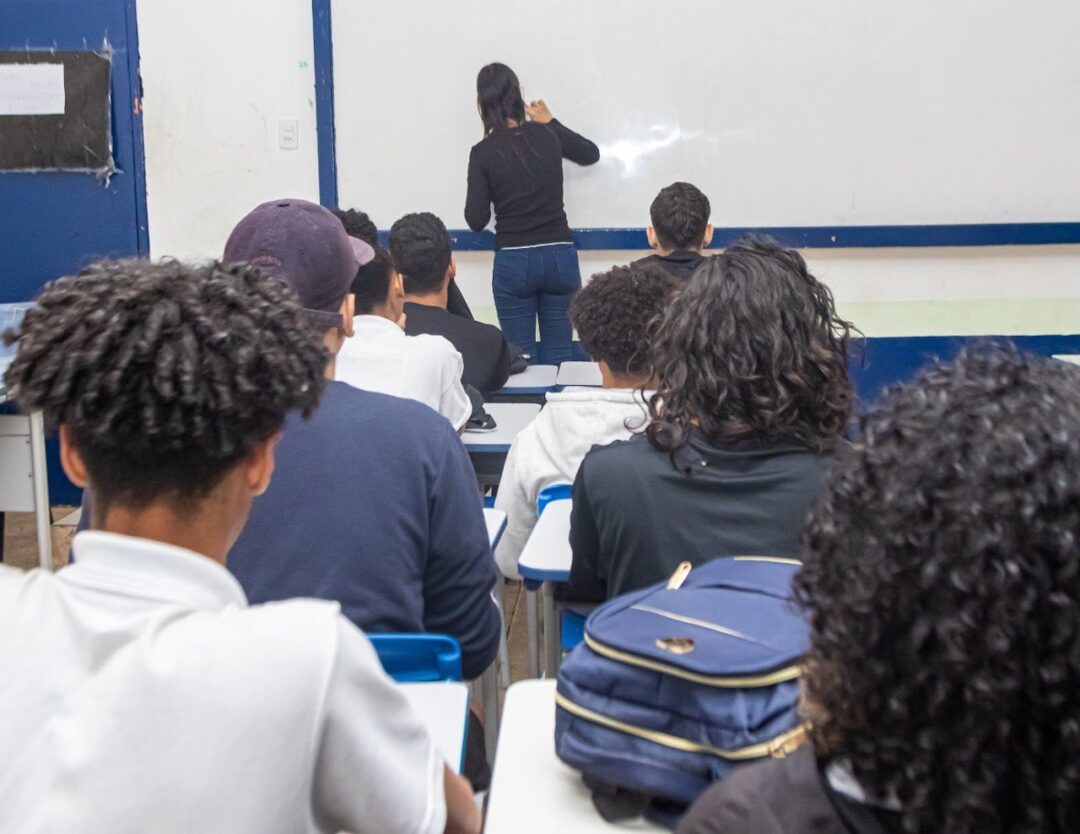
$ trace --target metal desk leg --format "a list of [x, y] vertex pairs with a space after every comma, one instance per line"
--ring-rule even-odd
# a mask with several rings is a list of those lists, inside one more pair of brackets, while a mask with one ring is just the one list
[[538, 588], [526, 582], [527, 628], [528, 644], [527, 648], [529, 677], [534, 679], [539, 677], [539, 649], [537, 595]]
[[30, 415], [30, 438], [37, 539], [38, 543], [39, 562], [42, 568], [52, 570], [51, 524], [45, 450], [45, 438], [42, 412], [35, 412]]
[[545, 676], [552, 679], [557, 675], [560, 663], [561, 648], [560, 627], [555, 605], [554, 594], [554, 584], [550, 582], [545, 582], [542, 589], [543, 595], [543, 623], [545, 656], [544, 663]]
[[498, 695], [498, 675], [496, 662], [487, 669], [480, 680], [484, 724], [485, 746], [488, 762], [493, 764], [494, 760], [499, 728]]

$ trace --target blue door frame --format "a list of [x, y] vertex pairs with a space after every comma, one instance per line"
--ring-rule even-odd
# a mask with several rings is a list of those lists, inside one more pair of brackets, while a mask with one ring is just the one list
[[[32, 300], [45, 282], [73, 272], [102, 257], [149, 256], [136, 8], [135, 0], [5, 0], [0, 5], [0, 50], [108, 51], [111, 59], [111, 122], [116, 173], [105, 182], [86, 172], [0, 172], [0, 302]], [[50, 492], [53, 503], [77, 503], [81, 493], [62, 476], [53, 440], [49, 445]]]

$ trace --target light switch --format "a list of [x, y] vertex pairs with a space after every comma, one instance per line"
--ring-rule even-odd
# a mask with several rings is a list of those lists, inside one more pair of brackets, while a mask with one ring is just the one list
[[298, 148], [299, 136], [299, 123], [297, 119], [278, 119], [278, 140], [279, 148], [283, 150], [292, 150]]

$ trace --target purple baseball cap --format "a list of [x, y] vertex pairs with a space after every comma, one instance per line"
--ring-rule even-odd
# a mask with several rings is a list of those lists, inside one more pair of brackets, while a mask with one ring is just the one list
[[309, 315], [314, 321], [327, 327], [342, 326], [340, 307], [360, 267], [372, 261], [375, 255], [371, 245], [348, 236], [340, 220], [332, 212], [321, 206], [301, 199], [281, 199], [261, 204], [242, 219], [233, 230], [225, 245], [223, 260], [227, 262], [247, 262], [284, 281], [296, 292]]

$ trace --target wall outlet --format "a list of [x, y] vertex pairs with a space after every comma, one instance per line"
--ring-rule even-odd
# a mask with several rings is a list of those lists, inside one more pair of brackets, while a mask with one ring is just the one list
[[299, 120], [295, 119], [278, 119], [278, 145], [281, 150], [293, 150], [298, 148], [299, 138]]

